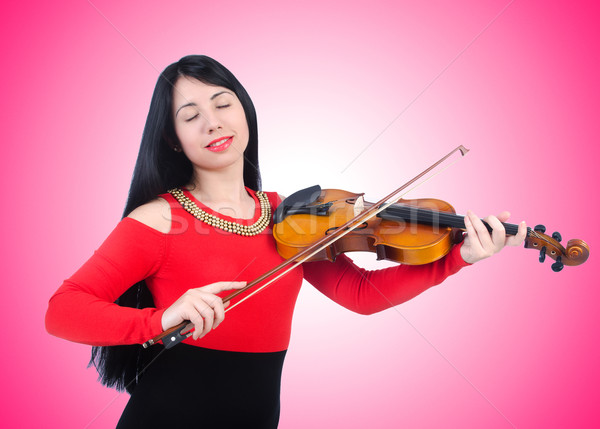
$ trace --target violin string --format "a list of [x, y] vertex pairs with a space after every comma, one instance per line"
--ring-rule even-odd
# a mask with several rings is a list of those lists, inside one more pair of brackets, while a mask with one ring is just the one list
[[[416, 206], [396, 204], [385, 211], [390, 213], [390, 214], [398, 216], [405, 220], [415, 220], [418, 222], [430, 223], [435, 226], [458, 228], [465, 229], [464, 216], [447, 212], [431, 210], [426, 208], [421, 208]], [[508, 236], [509, 235], [516, 235], [518, 232], [518, 225], [503, 223]]]

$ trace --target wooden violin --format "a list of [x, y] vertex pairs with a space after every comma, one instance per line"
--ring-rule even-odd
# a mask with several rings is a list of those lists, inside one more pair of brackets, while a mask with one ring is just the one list
[[[458, 215], [449, 203], [436, 199], [401, 200], [379, 212], [376, 216], [357, 227], [350, 233], [310, 257], [307, 261], [324, 260], [333, 261], [337, 255], [346, 252], [363, 251], [376, 253], [378, 260], [385, 259], [411, 265], [425, 264], [438, 260], [447, 254], [453, 245], [463, 240], [461, 230], [465, 230], [464, 216]], [[363, 201], [363, 195], [335, 189], [322, 189], [317, 185], [296, 192], [282, 202], [275, 211], [273, 233], [279, 253], [286, 259], [291, 258], [320, 238], [330, 234], [372, 204]], [[575, 239], [569, 240], [566, 248], [560, 244], [561, 236], [557, 231], [550, 236], [544, 234], [545, 228], [542, 224], [528, 229], [524, 247], [540, 250], [539, 261], [544, 262], [546, 255], [553, 259], [552, 270], [556, 272], [561, 271], [565, 265], [573, 266], [583, 264], [589, 258], [589, 247], [583, 240]], [[517, 235], [518, 225], [503, 223], [507, 235]], [[491, 233], [492, 228], [484, 221], [485, 225]]]

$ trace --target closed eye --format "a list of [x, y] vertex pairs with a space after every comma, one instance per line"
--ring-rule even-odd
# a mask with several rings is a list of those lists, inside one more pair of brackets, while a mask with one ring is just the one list
[[186, 122], [189, 122], [193, 120], [199, 116], [199, 114], [197, 114], [192, 117], [188, 119], [186, 119]]
[[225, 108], [230, 107], [230, 104], [227, 104], [223, 105], [218, 105], [217, 108], [222, 109], [220, 108]]

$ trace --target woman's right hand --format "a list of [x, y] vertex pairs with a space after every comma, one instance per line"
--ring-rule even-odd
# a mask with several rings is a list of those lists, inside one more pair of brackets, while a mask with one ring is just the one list
[[176, 301], [164, 311], [161, 321], [164, 331], [187, 320], [193, 323], [195, 328], [192, 336], [194, 340], [199, 339], [218, 326], [224, 319], [224, 309], [228, 306], [228, 302], [224, 304], [221, 298], [215, 294], [226, 290], [239, 289], [245, 286], [248, 283], [244, 281], [224, 281], [214, 283], [201, 287], [188, 290]]

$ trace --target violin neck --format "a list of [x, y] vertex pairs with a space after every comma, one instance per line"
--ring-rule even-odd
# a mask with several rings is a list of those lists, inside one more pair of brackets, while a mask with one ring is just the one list
[[[378, 217], [387, 220], [411, 223], [412, 222], [443, 227], [450, 227], [465, 230], [464, 216], [455, 214], [436, 211], [405, 205], [392, 205], [377, 215]], [[507, 223], [502, 223], [506, 231], [506, 235], [516, 235], [518, 231], [518, 225]], [[489, 232], [493, 231], [491, 226], [486, 222], [482, 220]]]

